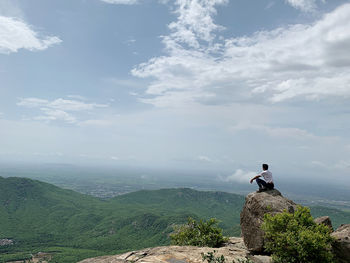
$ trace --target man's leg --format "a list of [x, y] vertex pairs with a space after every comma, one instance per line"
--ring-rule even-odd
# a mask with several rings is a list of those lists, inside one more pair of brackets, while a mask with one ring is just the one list
[[269, 190], [273, 190], [274, 188], [274, 183], [267, 183], [267, 187]]
[[259, 187], [259, 189], [262, 189], [267, 188], [267, 183], [263, 180], [259, 178], [257, 178], [256, 181]]

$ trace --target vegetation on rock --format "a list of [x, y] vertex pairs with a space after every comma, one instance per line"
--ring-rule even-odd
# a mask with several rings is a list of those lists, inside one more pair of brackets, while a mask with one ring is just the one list
[[222, 229], [217, 226], [219, 220], [212, 218], [207, 221], [199, 220], [198, 222], [192, 218], [188, 218], [188, 223], [179, 226], [175, 226], [175, 231], [170, 235], [172, 242], [172, 244], [177, 245], [187, 245], [198, 246], [219, 247], [228, 240], [222, 233]]
[[274, 215], [266, 214], [262, 226], [266, 237], [265, 247], [267, 251], [272, 253], [272, 257], [275, 263], [331, 263], [335, 261], [331, 251], [331, 247], [333, 240], [330, 234], [330, 230], [327, 226], [320, 224], [319, 225], [314, 222], [310, 212], [310, 209], [306, 207], [298, 206], [298, 209], [293, 213], [285, 212]]
[[[215, 255], [216, 251], [214, 250], [213, 252], [209, 252], [205, 254], [203, 253], [201, 253], [202, 259], [203, 262], [212, 263], [226, 263], [227, 261], [224, 255], [216, 256]], [[254, 263], [251, 259], [247, 258], [243, 258], [245, 259], [237, 259], [237, 261], [233, 260], [232, 263]]]
[[219, 256], [215, 256], [214, 253], [216, 252], [215, 250], [212, 252], [208, 252], [207, 254], [201, 253], [203, 263], [205, 260], [208, 263], [225, 263], [226, 261], [225, 257], [223, 255]]

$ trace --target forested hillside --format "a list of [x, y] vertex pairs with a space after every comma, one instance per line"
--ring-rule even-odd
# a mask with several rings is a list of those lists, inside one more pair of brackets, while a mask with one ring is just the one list
[[[224, 235], [235, 236], [240, 235], [239, 218], [244, 201], [243, 196], [221, 192], [205, 192], [188, 189], [166, 189], [150, 191], [140, 191], [122, 195], [108, 200], [104, 200], [63, 189], [43, 182], [22, 178], [0, 178], [0, 239], [13, 239], [14, 245], [0, 246], [0, 261], [19, 259], [27, 257], [32, 253], [42, 251], [54, 253], [53, 262], [75, 262], [80, 259], [104, 254], [115, 253], [147, 247], [170, 244], [168, 235], [173, 229], [173, 225], [184, 223], [189, 216], [198, 219], [206, 219], [214, 217], [221, 221], [220, 225], [224, 230]], [[336, 224], [350, 222], [350, 213], [321, 207], [311, 208], [315, 216], [330, 215]]]
[[[196, 218], [206, 218], [215, 217], [222, 221], [221, 225], [226, 235], [239, 235], [239, 214], [244, 198], [238, 195], [219, 192], [200, 192], [189, 189], [166, 189], [155, 191], [140, 191], [120, 196], [106, 201], [60, 188], [43, 182], [22, 178], [0, 178], [0, 239], [9, 239], [14, 240], [14, 245], [0, 247], [1, 260], [13, 257], [5, 254], [7, 253], [18, 256], [17, 252], [54, 251], [62, 251], [56, 258], [63, 262], [61, 257], [76, 254], [66, 262], [74, 262], [74, 258], [110, 253], [152, 246], [169, 244], [168, 233], [172, 232], [172, 226], [186, 221], [189, 216]], [[18, 257], [24, 257], [22, 253]]]

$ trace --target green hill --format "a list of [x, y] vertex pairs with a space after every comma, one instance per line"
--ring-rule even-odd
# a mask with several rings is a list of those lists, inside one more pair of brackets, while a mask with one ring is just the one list
[[55, 258], [59, 262], [73, 262], [84, 257], [113, 253], [153, 246], [169, 244], [168, 234], [172, 231], [173, 224], [184, 223], [190, 215], [195, 218], [206, 218], [215, 217], [222, 221], [221, 226], [227, 235], [239, 235], [239, 213], [244, 200], [243, 196], [218, 192], [200, 192], [189, 189], [166, 189], [155, 191], [140, 191], [124, 195], [108, 200], [103, 200], [64, 189], [42, 182], [24, 178], [0, 178], [0, 239], [7, 238], [15, 240], [15, 244], [11, 246], [0, 247], [0, 262], [9, 259], [20, 259], [31, 252], [46, 251], [54, 251], [58, 252]]
[[[22, 178], [0, 178], [0, 239], [14, 239], [14, 245], [0, 247], [0, 262], [28, 257], [32, 253], [42, 251], [55, 253], [52, 262], [75, 262], [81, 259], [100, 255], [111, 254], [153, 246], [168, 245], [170, 241], [168, 235], [173, 230], [172, 225], [186, 222], [189, 216], [198, 219], [206, 219], [214, 217], [221, 221], [220, 225], [224, 230], [225, 235], [236, 236], [240, 235], [239, 220], [240, 212], [244, 203], [244, 197], [239, 195], [220, 192], [206, 192], [189, 189], [167, 189], [148, 191], [139, 191], [123, 195], [107, 200], [103, 200], [60, 188], [43, 182]], [[339, 210], [320, 207], [314, 207], [311, 212], [316, 216], [331, 215], [335, 226], [350, 221], [350, 214]]]

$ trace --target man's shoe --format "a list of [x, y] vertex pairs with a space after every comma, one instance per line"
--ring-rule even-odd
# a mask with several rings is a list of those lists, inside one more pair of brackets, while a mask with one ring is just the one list
[[259, 188], [256, 192], [258, 193], [263, 192], [267, 190], [266, 188]]

